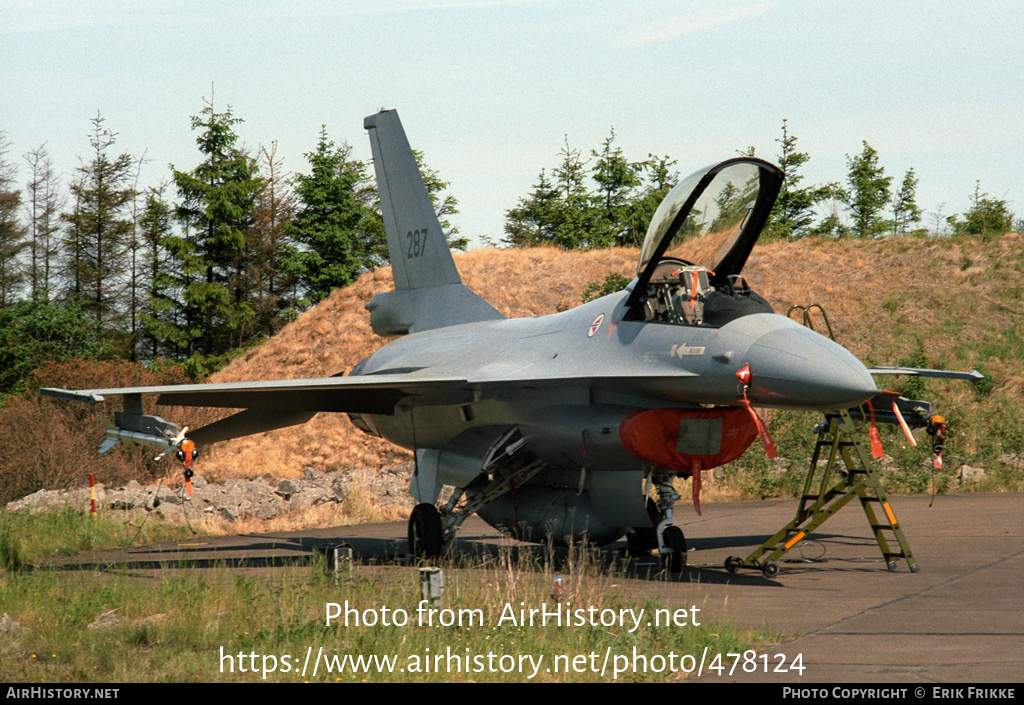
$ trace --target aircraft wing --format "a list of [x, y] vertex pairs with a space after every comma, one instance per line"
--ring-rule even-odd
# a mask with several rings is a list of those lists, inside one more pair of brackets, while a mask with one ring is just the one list
[[478, 392], [506, 388], [529, 388], [563, 386], [587, 386], [607, 391], [625, 392], [635, 390], [637, 384], [657, 384], [690, 374], [681, 372], [670, 376], [617, 374], [613, 376], [539, 377], [521, 376], [511, 373], [506, 377], [489, 377], [471, 380], [455, 376], [432, 376], [413, 373], [377, 374], [322, 378], [77, 390], [43, 388], [38, 391], [41, 395], [66, 400], [95, 404], [112, 395], [157, 395], [159, 405], [271, 410], [279, 412], [335, 412], [391, 414], [401, 398], [413, 397], [418, 405], [440, 405], [472, 402]]
[[522, 378], [511, 372], [507, 375], [470, 380], [463, 377], [431, 375], [404, 371], [400, 372], [323, 378], [76, 390], [41, 388], [39, 394], [59, 399], [94, 404], [104, 401], [107, 396], [125, 396], [125, 411], [118, 412], [117, 425], [107, 436], [130, 442], [148, 442], [155, 434], [159, 442], [148, 445], [166, 445], [164, 438], [178, 434], [176, 425], [142, 413], [140, 395], [157, 395], [158, 405], [242, 409], [235, 414], [190, 432], [189, 438], [201, 445], [303, 423], [319, 412], [392, 414], [401, 399], [412, 398], [418, 406], [470, 403], [484, 394], [530, 388], [547, 388], [557, 386], [583, 386], [604, 391], [627, 393], [637, 391], [639, 387], [659, 386], [670, 387], [671, 377], [619, 374], [614, 376], [544, 377]]
[[49, 388], [40, 389], [39, 394], [60, 399], [95, 404], [112, 395], [158, 395], [157, 403], [161, 405], [248, 409], [260, 408], [284, 412], [306, 411], [311, 412], [393, 413], [395, 405], [405, 396], [424, 397], [424, 403], [446, 403], [452, 392], [463, 389], [467, 382], [463, 377], [424, 377], [404, 374], [261, 381], [99, 389], [75, 391]]
[[401, 399], [412, 396], [426, 404], [455, 403], [466, 395], [466, 380], [458, 377], [425, 377], [407, 374], [391, 374], [324, 378], [78, 390], [46, 388], [38, 390], [41, 395], [64, 400], [96, 404], [111, 396], [125, 396], [125, 409], [116, 415], [117, 426], [107, 432], [110, 442], [103, 447], [108, 450], [118, 441], [163, 447], [169, 445], [166, 439], [177, 437], [178, 430], [175, 424], [142, 413], [140, 395], [158, 395], [157, 403], [161, 405], [243, 409], [237, 413], [189, 432], [189, 439], [201, 445], [304, 423], [320, 411], [391, 414]]

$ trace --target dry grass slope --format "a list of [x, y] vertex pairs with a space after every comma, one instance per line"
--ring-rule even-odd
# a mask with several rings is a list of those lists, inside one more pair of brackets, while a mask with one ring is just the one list
[[[961, 382], [888, 379], [882, 383], [936, 402], [951, 426], [946, 453], [949, 475], [938, 488], [950, 490], [952, 473], [964, 462], [996, 472], [1000, 482], [978, 489], [1022, 488], [1024, 458], [1024, 245], [1019, 234], [993, 240], [900, 238], [865, 242], [809, 240], [758, 246], [744, 271], [748, 281], [782, 314], [792, 305], [818, 303], [825, 308], [838, 340], [868, 365], [900, 364], [961, 369], [978, 367], [992, 376], [981, 391]], [[156, 476], [179, 477], [172, 463], [152, 464], [149, 451], [91, 456], [102, 434], [96, 415], [112, 416], [116, 401], [91, 409], [32, 397], [10, 400], [0, 411], [0, 444], [20, 451], [0, 459], [7, 501], [39, 487], [80, 486], [91, 471], [106, 483], [133, 476], [145, 481]], [[321, 377], [346, 371], [386, 342], [372, 333], [364, 306], [376, 293], [392, 289], [389, 267], [363, 275], [214, 376], [212, 381]], [[579, 305], [584, 287], [614, 272], [632, 278], [638, 252], [632, 248], [577, 252], [542, 248], [472, 251], [455, 257], [465, 283], [510, 318], [542, 315]], [[320, 414], [305, 425], [235, 440], [206, 449], [196, 467], [211, 480], [264, 476], [273, 481], [298, 476], [307, 465], [322, 470], [366, 468], [371, 471], [410, 460], [408, 452], [358, 432], [343, 414]], [[810, 429], [816, 421], [805, 414], [767, 413], [766, 417], [787, 464], [769, 466], [756, 446], [724, 473], [753, 480], [755, 495], [792, 491], [787, 485], [809, 457]], [[66, 364], [39, 370], [35, 386], [98, 387], [179, 382], [136, 367]], [[898, 466], [917, 475], [897, 484], [898, 491], [927, 491], [927, 450], [912, 453], [894, 432], [885, 441]], [[218, 417], [214, 410], [153, 407], [151, 412], [194, 428]], [[26, 463], [42, 467], [40, 478], [26, 477]], [[37, 484], [21, 493], [17, 480]], [[740, 492], [752, 490], [740, 482]]]
[[[224, 381], [327, 376], [346, 371], [386, 342], [372, 333], [364, 306], [375, 294], [393, 288], [389, 266], [362, 275], [354, 285], [334, 292], [329, 298], [283, 329], [279, 334], [215, 375], [211, 381]], [[571, 252], [550, 248], [506, 250], [476, 250], [455, 257], [464, 282], [508, 317], [539, 316], [579, 305], [583, 287], [613, 271], [632, 277], [638, 253], [634, 250]], [[320, 414], [305, 425], [224, 443], [203, 458], [203, 469], [217, 477], [250, 477], [268, 474], [278, 477], [296, 477], [306, 465], [327, 469], [356, 466], [381, 467], [410, 460], [410, 454], [390, 444], [357, 431], [343, 414]]]
[[[792, 305], [820, 303], [826, 310], [838, 340], [869, 365], [906, 363], [963, 369], [979, 366], [993, 376], [993, 390], [984, 400], [965, 383], [928, 382], [929, 395], [953, 418], [951, 444], [962, 456], [1020, 449], [1020, 429], [997, 449], [983, 431], [964, 427], [963, 422], [988, 423], [998, 416], [993, 409], [1020, 408], [1024, 398], [1021, 346], [1015, 346], [1024, 310], [1020, 296], [1024, 256], [1020, 235], [1008, 235], [995, 242], [901, 238], [867, 242], [810, 239], [792, 243], [775, 243], [756, 248], [744, 272], [750, 282], [782, 314]], [[354, 285], [339, 291], [267, 342], [216, 375], [214, 381], [322, 376], [347, 370], [384, 342], [372, 334], [363, 305], [376, 293], [392, 287], [389, 267], [363, 275]], [[465, 283], [509, 317], [544, 315], [578, 305], [583, 287], [614, 272], [633, 277], [637, 253], [634, 249], [570, 252], [549, 248], [500, 250], [476, 250], [456, 257]], [[323, 468], [354, 466], [381, 467], [408, 459], [405, 452], [356, 431], [344, 415], [321, 414], [306, 425], [224, 444], [210, 453], [202, 464], [217, 476], [295, 476], [305, 464]]]

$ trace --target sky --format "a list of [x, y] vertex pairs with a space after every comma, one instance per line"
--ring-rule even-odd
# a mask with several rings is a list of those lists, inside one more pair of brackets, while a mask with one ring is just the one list
[[529, 193], [541, 169], [553, 169], [565, 144], [588, 155], [614, 130], [617, 143], [630, 161], [668, 154], [682, 177], [753, 145], [757, 155], [776, 161], [783, 119], [810, 160], [802, 169], [803, 185], [845, 180], [848, 158], [870, 143], [896, 186], [913, 167], [925, 226], [968, 209], [976, 185], [1024, 218], [1024, 3], [948, 0], [387, 0], [0, 0], [0, 123], [23, 184], [29, 172], [21, 155], [44, 144], [65, 182], [89, 154], [90, 120], [99, 114], [118, 138], [114, 150], [146, 158], [141, 181], [150, 186], [170, 179], [170, 169], [192, 170], [200, 159], [190, 121], [208, 101], [242, 119], [235, 130], [250, 150], [275, 142], [287, 172], [308, 172], [304, 154], [314, 150], [322, 125], [334, 141], [350, 143], [356, 158], [370, 160], [362, 118], [382, 108], [397, 109], [411, 143], [447, 182], [460, 205], [454, 224], [475, 243], [503, 238], [504, 213]]

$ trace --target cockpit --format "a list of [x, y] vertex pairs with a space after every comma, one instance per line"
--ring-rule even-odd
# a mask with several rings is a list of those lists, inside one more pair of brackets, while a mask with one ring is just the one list
[[783, 172], [770, 163], [755, 158], [735, 158], [698, 171], [673, 188], [659, 206], [647, 231], [638, 266], [638, 280], [628, 301], [627, 319], [681, 325], [718, 327], [743, 315], [772, 311], [769, 303], [751, 290], [740, 273], [765, 223], [782, 184]]

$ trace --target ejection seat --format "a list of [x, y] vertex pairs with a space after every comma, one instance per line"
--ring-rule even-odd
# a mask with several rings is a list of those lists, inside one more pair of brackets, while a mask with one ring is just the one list
[[657, 293], [653, 300], [648, 301], [648, 320], [656, 320], [679, 325], [699, 325], [703, 322], [705, 297], [711, 290], [707, 269], [680, 261], [666, 260], [661, 263], [652, 275], [650, 283]]

